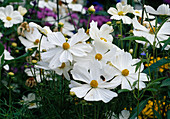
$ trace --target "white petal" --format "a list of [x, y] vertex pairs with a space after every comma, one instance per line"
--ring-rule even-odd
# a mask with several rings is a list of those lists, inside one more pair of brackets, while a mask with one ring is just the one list
[[136, 17], [134, 18], [133, 19], [133, 26], [134, 28], [142, 31], [149, 32], [147, 28], [146, 30], [146, 27], [143, 26], [138, 22]]
[[102, 100], [103, 102], [107, 103], [113, 98], [118, 96], [116, 93], [106, 89], [94, 88], [92, 88], [84, 98], [85, 100], [90, 101], [98, 101]]
[[74, 80], [77, 80], [82, 81], [86, 83], [90, 84], [91, 78], [89, 73], [87, 69], [76, 65], [77, 66], [74, 66], [73, 70], [71, 72], [72, 75]]
[[91, 88], [90, 85], [86, 84], [83, 84], [83, 85], [79, 87], [74, 87], [70, 89], [72, 90], [69, 90], [75, 92], [76, 96], [79, 98], [80, 98], [84, 97]]
[[82, 28], [80, 29], [79, 29], [77, 33], [71, 37], [70, 41], [69, 45], [70, 43], [70, 46], [72, 46], [79, 42], [81, 42], [85, 41], [89, 39], [89, 36], [86, 34], [84, 29]]
[[120, 2], [116, 4], [116, 7], [118, 11], [123, 11], [122, 3]]
[[50, 42], [55, 45], [62, 47], [63, 43], [67, 42], [66, 41], [65, 38], [61, 32], [55, 32], [47, 34], [47, 37]]
[[72, 54], [67, 50], [64, 50], [61, 54], [59, 58], [60, 60], [60, 62], [68, 62], [68, 61], [72, 62], [73, 58]]
[[122, 16], [122, 20], [124, 24], [131, 24], [132, 23], [132, 19], [130, 17], [126, 16]]
[[107, 12], [112, 15], [118, 15], [118, 12], [115, 8], [111, 7], [110, 7]]
[[130, 112], [126, 110], [122, 110], [121, 113], [120, 115], [119, 113], [119, 119], [128, 119], [130, 115]]
[[12, 5], [8, 5], [7, 7], [6, 5], [5, 12], [6, 16], [11, 16], [11, 13], [13, 13], [13, 6]]

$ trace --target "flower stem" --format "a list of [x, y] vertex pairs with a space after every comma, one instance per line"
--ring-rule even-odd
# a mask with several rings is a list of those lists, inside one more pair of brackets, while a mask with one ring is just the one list
[[[122, 22], [120, 22], [120, 29], [121, 37], [120, 38], [124, 37], [123, 36], [123, 29]], [[123, 41], [121, 39], [121, 47], [123, 50]]]
[[87, 25], [87, 31], [88, 29], [91, 17], [91, 14], [90, 14]]

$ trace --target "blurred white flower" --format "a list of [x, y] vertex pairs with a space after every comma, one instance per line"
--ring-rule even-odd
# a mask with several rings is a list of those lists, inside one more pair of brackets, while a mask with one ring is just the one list
[[18, 10], [23, 17], [27, 12], [27, 9], [21, 6], [20, 7], [19, 5]]
[[[142, 9], [140, 10], [134, 10], [133, 13], [134, 15], [139, 17], [142, 18]], [[148, 12], [146, 16], [146, 13], [144, 11], [143, 19], [144, 21], [147, 17], [147, 15], [149, 19], [154, 19], [155, 17], [151, 15], [150, 15]]]
[[130, 112], [126, 110], [122, 110], [120, 114], [119, 113], [119, 118], [117, 118], [117, 117], [113, 111], [113, 113], [111, 119], [125, 119], [129, 119], [130, 115]]
[[170, 11], [169, 4], [165, 5], [167, 4], [161, 4], [157, 9], [156, 11], [153, 7], [152, 7], [148, 5], [146, 5], [144, 6], [147, 12], [155, 15], [168, 15], [169, 16], [170, 15]]
[[133, 13], [133, 8], [129, 5], [122, 6], [122, 2], [121, 4], [120, 2], [116, 4], [116, 8], [118, 9], [116, 9], [112, 7], [111, 6], [107, 12], [112, 15], [110, 19], [121, 20], [122, 18], [123, 23], [126, 24], [131, 24], [132, 22], [131, 18], [125, 15], [128, 13]]
[[6, 6], [4, 9], [4, 7], [0, 7], [0, 18], [4, 23], [4, 27], [7, 27], [8, 28], [13, 26], [13, 24], [17, 24], [22, 22], [23, 20], [23, 16], [19, 13], [21, 12], [15, 11], [14, 10], [12, 5], [10, 5]]
[[23, 104], [28, 106], [28, 110], [29, 109], [37, 108], [38, 106], [35, 101], [36, 99], [35, 94], [33, 93], [29, 93], [27, 97], [25, 96], [23, 96], [21, 102], [20, 100], [20, 104]]
[[49, 0], [39, 0], [38, 7], [41, 8], [47, 8], [51, 10], [53, 10], [57, 8], [57, 4], [56, 3]]

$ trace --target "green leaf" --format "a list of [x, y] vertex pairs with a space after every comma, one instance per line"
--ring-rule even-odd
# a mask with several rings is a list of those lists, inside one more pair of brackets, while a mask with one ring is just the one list
[[152, 82], [147, 85], [147, 87], [149, 87], [160, 84], [160, 82], [156, 81], [158, 82]]
[[154, 113], [158, 119], [162, 119], [162, 117], [157, 111], [153, 109]]
[[128, 37], [123, 38], [120, 40], [137, 40], [142, 41], [149, 42], [146, 38], [142, 37], [134, 36], [130, 36]]
[[0, 43], [0, 57], [2, 55], [4, 51], [4, 47], [3, 44]]
[[150, 66], [143, 71], [143, 73], [145, 73], [149, 74], [149, 68], [151, 73], [152, 72], [156, 70], [157, 70], [157, 68], [165, 64], [170, 62], [170, 59], [164, 59], [164, 58], [160, 60]]
[[161, 85], [160, 87], [169, 86], [170, 86], [170, 78], [169, 78], [165, 80], [164, 80]]
[[168, 45], [170, 45], [170, 36], [167, 41], [166, 39], [166, 41], [163, 46], [161, 50], [165, 50], [163, 49]]
[[118, 93], [126, 92], [130, 92], [130, 90], [126, 89], [121, 89], [117, 91], [119, 92]]
[[167, 119], [170, 119], [170, 110], [168, 110], [167, 113]]
[[157, 92], [158, 90], [154, 88], [150, 88], [145, 90], [149, 91], [153, 92], [151, 91]]
[[8, 0], [8, 4], [10, 2], [23, 2], [23, 0]]
[[[148, 99], [141, 101], [139, 104], [139, 115], [140, 113], [143, 109], [147, 103], [149, 99]], [[137, 108], [138, 107], [134, 108], [130, 116], [130, 119], [135, 119], [137, 116]]]

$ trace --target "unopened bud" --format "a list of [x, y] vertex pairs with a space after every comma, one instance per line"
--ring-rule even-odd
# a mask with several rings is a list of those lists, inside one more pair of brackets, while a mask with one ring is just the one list
[[14, 76], [14, 73], [13, 72], [9, 72], [8, 75], [10, 76]]
[[32, 60], [32, 63], [35, 64], [37, 63], [37, 60]]
[[93, 5], [92, 5], [88, 8], [88, 12], [91, 14], [95, 13], [95, 9]]
[[129, 53], [132, 54], [133, 54], [133, 49], [129, 49]]
[[17, 47], [17, 43], [13, 42], [11, 45], [13, 46], [11, 47]]

